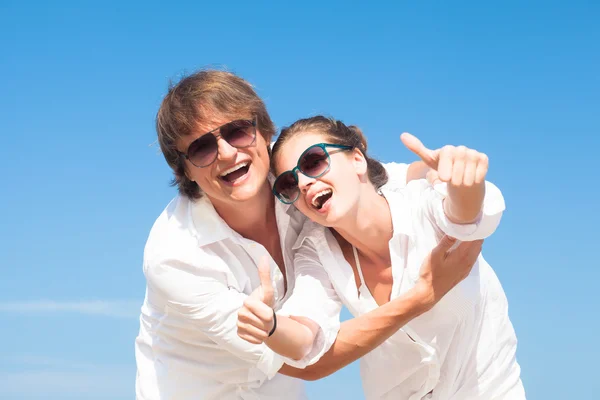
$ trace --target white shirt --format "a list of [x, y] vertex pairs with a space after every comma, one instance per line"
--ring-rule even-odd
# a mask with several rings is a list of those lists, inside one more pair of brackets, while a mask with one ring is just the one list
[[[173, 399], [181, 400], [286, 399], [293, 400], [306, 398], [303, 381], [277, 373], [285, 360], [264, 345], [252, 345], [237, 336], [237, 313], [246, 297], [260, 285], [257, 267], [261, 257], [269, 253], [258, 243], [243, 237], [229, 227], [217, 213], [207, 197], [195, 201], [179, 196], [172, 201], [158, 218], [151, 231], [144, 252], [144, 271], [147, 281], [146, 294], [140, 315], [140, 329], [135, 345], [137, 367], [136, 394], [138, 400]], [[288, 287], [284, 294], [284, 278], [274, 260], [270, 258], [272, 278], [275, 290], [276, 310], [287, 300], [295, 285], [295, 274], [293, 270], [293, 247], [307, 218], [293, 207], [275, 200], [276, 221], [280, 236]], [[317, 334], [319, 346], [304, 360], [288, 363], [302, 369], [310, 359], [320, 357], [330, 338], [323, 338], [322, 333], [328, 332], [335, 337], [340, 321]], [[406, 180], [407, 164], [386, 164], [392, 186], [404, 186]]]
[[[497, 277], [487, 262], [480, 255], [469, 276], [453, 289], [430, 311], [414, 319], [380, 346], [361, 359], [361, 373], [366, 399], [423, 399], [455, 400], [525, 399], [525, 393], [520, 378], [520, 368], [515, 358], [516, 336], [508, 316], [507, 300]], [[505, 206], [502, 194], [492, 183], [486, 183], [486, 192], [482, 214], [476, 223], [461, 225], [450, 222], [444, 214], [442, 201], [446, 194], [445, 184], [433, 188], [424, 181], [409, 182], [404, 190], [395, 193], [385, 189], [382, 191], [390, 206], [393, 225], [393, 238], [389, 241], [393, 280], [391, 298], [395, 298], [409, 290], [417, 282], [422, 262], [445, 232], [463, 242], [486, 238], [496, 230]], [[295, 267], [297, 288], [282, 311], [286, 315], [306, 316], [313, 319], [324, 330], [331, 329], [339, 319], [339, 311], [342, 303], [356, 317], [375, 309], [378, 305], [364, 284], [357, 290], [353, 270], [344, 257], [338, 243], [329, 230], [312, 222], [307, 222], [296, 243]], [[335, 338], [315, 344], [326, 348], [314, 349], [310, 354], [324, 354]], [[328, 338], [333, 334], [325, 332], [323, 337]], [[318, 359], [309, 359], [306, 363], [314, 363]]]

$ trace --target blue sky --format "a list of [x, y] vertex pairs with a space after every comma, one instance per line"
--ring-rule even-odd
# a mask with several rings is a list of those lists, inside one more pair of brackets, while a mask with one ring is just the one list
[[[368, 137], [370, 152], [384, 161], [412, 161], [416, 158], [399, 143], [399, 133], [410, 130], [427, 145], [464, 144], [490, 155], [490, 178], [503, 190], [508, 207], [499, 230], [484, 245], [484, 254], [501, 279], [509, 300], [511, 317], [519, 339], [518, 357], [529, 399], [588, 398], [600, 392], [597, 341], [600, 324], [597, 295], [600, 276], [594, 233], [599, 224], [598, 153], [600, 126], [600, 5], [593, 1], [398, 2], [374, 5], [307, 1], [293, 5], [262, 2], [177, 2], [24, 2], [0, 1], [0, 118], [3, 143], [0, 150], [2, 184], [0, 240], [0, 399], [132, 399], [135, 370], [133, 342], [138, 330], [137, 314], [146, 288], [141, 267], [142, 250], [152, 223], [176, 192], [168, 184], [171, 173], [154, 143], [154, 117], [169, 80], [205, 66], [225, 67], [254, 83], [279, 128], [308, 115], [324, 113], [361, 127]], [[331, 377], [308, 385], [311, 399], [363, 399], [356, 363]]]

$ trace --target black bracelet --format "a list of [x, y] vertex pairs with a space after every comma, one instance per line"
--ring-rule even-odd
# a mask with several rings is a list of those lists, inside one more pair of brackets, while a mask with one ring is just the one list
[[273, 327], [270, 332], [269, 331], [268, 337], [271, 337], [275, 331], [277, 326], [277, 320], [275, 311], [273, 309]]

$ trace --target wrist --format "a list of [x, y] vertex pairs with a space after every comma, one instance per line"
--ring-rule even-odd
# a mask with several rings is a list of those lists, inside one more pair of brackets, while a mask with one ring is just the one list
[[423, 313], [428, 311], [435, 306], [437, 302], [435, 294], [433, 287], [429, 284], [420, 279], [416, 284], [409, 292], [412, 298], [415, 303], [415, 307], [418, 312]]
[[268, 337], [271, 337], [274, 333], [277, 327], [277, 319], [275, 311], [273, 309], [273, 325], [269, 333], [268, 332]]
[[453, 222], [463, 224], [474, 223], [480, 215], [483, 205], [485, 194], [485, 181], [480, 184], [476, 184], [470, 187], [456, 186], [448, 184], [447, 188], [448, 192], [448, 196], [444, 199], [443, 204], [445, 215]]

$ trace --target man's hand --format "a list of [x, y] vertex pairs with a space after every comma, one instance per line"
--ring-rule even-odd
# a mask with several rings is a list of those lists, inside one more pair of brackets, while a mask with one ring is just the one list
[[452, 246], [456, 243], [456, 239], [450, 237], [446, 235], [441, 240], [437, 246], [433, 249], [427, 258], [423, 261], [420, 272], [420, 277], [415, 286], [424, 297], [425, 304], [430, 308], [434, 306], [438, 301], [461, 281], [468, 276], [481, 251], [483, 240], [468, 242], [462, 242], [455, 248], [451, 250]]
[[273, 315], [274, 295], [274, 291], [270, 275], [270, 267], [267, 257], [263, 257], [259, 264], [258, 269], [261, 285], [253, 291], [251, 295], [247, 297], [242, 308], [238, 311], [238, 336], [247, 341], [254, 344], [261, 344], [266, 340], [274, 325]]

